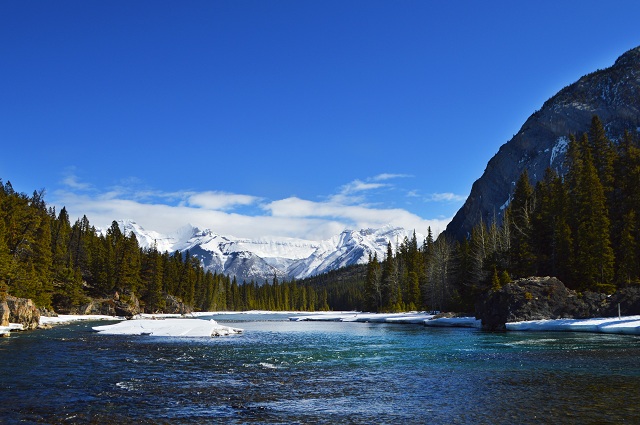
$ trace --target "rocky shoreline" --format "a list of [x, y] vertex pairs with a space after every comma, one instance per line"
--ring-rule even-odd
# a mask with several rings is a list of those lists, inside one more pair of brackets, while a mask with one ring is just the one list
[[[530, 277], [511, 282], [498, 289], [489, 291], [476, 304], [475, 319], [479, 320], [483, 330], [494, 331], [508, 330], [508, 323], [565, 319], [585, 319], [640, 315], [640, 286], [631, 286], [621, 289], [612, 295], [590, 292], [581, 293], [567, 288], [561, 281], [553, 277]], [[0, 336], [5, 336], [15, 330], [29, 330], [52, 327], [40, 324], [40, 316], [54, 317], [59, 314], [50, 311], [38, 309], [32, 300], [7, 296], [0, 304]], [[113, 298], [95, 299], [80, 307], [57, 313], [83, 316], [93, 315], [128, 319], [144, 314], [137, 299], [132, 293], [121, 296], [116, 293]], [[162, 313], [184, 315], [192, 313], [192, 309], [173, 296], [166, 296], [166, 307]], [[377, 321], [372, 317], [365, 317], [360, 313], [358, 320]], [[401, 322], [407, 318], [399, 317], [384, 320]], [[340, 320], [354, 320], [341, 317]]]
[[481, 298], [476, 305], [476, 318], [482, 320], [482, 329], [494, 331], [499, 330], [506, 330], [506, 323], [543, 320], [568, 319], [584, 319], [600, 317], [611, 317], [640, 315], [640, 286], [630, 286], [622, 289], [611, 295], [586, 291], [582, 293], [569, 289], [558, 279], [553, 277], [531, 277], [510, 282], [499, 289], [490, 291]]
[[[25, 330], [33, 330], [39, 328], [49, 328], [51, 325], [40, 325], [40, 316], [56, 317], [60, 314], [90, 316], [88, 315], [108, 316], [129, 319], [144, 312], [137, 297], [133, 293], [121, 294], [115, 293], [113, 297], [108, 298], [92, 299], [82, 306], [59, 310], [55, 312], [50, 310], [38, 308], [31, 299], [18, 298], [8, 295], [0, 303], [0, 336], [8, 336], [10, 331]], [[164, 298], [166, 307], [161, 312], [167, 314], [190, 314], [192, 311], [191, 307], [185, 304], [180, 299], [167, 294]]]

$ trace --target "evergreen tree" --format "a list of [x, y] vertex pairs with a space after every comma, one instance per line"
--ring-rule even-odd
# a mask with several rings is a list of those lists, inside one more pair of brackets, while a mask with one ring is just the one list
[[377, 312], [382, 306], [382, 286], [381, 269], [376, 253], [372, 256], [370, 252], [369, 256], [369, 260], [367, 264], [365, 287], [365, 309], [368, 311]]
[[398, 286], [396, 262], [393, 253], [391, 242], [388, 242], [387, 247], [387, 254], [382, 266], [382, 277], [381, 275], [382, 283], [381, 292], [382, 298], [381, 302], [383, 311], [393, 311], [398, 303]]
[[586, 133], [577, 146], [580, 158], [577, 173], [573, 181], [575, 185], [571, 194], [575, 213], [574, 250], [575, 272], [575, 278], [582, 289], [600, 289], [613, 282], [614, 258], [610, 240], [610, 224], [604, 190], [597, 174]]
[[588, 137], [593, 158], [593, 164], [597, 172], [598, 176], [608, 203], [611, 199], [614, 188], [614, 164], [616, 157], [616, 153], [615, 148], [611, 140], [607, 138], [604, 127], [598, 116], [593, 116], [589, 132]]
[[638, 234], [636, 226], [636, 215], [633, 209], [624, 218], [624, 225], [620, 239], [620, 254], [617, 272], [617, 281], [620, 286], [629, 285], [638, 282], [640, 274], [639, 266], [638, 240]]
[[530, 242], [532, 238], [533, 216], [535, 205], [534, 190], [530, 183], [526, 168], [516, 183], [513, 197], [510, 203], [508, 212], [510, 219], [509, 225], [511, 238], [510, 249], [510, 269], [513, 275], [517, 277], [525, 277], [534, 273], [534, 258]]

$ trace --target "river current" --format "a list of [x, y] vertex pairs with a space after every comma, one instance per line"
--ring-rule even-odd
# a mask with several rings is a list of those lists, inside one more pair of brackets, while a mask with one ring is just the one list
[[236, 315], [212, 316], [222, 324], [243, 328], [244, 334], [218, 338], [161, 338], [149, 336], [107, 336], [92, 332], [91, 327], [101, 323], [78, 323], [0, 338], [0, 424], [247, 424], [601, 424], [640, 423], [640, 338], [635, 336], [571, 333], [529, 332], [490, 333], [472, 329], [425, 328], [419, 325], [325, 322], [291, 322], [286, 315]]

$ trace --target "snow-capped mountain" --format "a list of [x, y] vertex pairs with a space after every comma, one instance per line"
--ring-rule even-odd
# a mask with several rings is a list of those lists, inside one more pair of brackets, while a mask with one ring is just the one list
[[[202, 230], [189, 225], [182, 228], [170, 235], [163, 235], [154, 231], [148, 231], [135, 222], [121, 219], [118, 223], [123, 233], [135, 235], [141, 247], [150, 247], [155, 244], [158, 250], [172, 252], [176, 251], [187, 252], [200, 260], [205, 269], [236, 277], [239, 282], [253, 280], [259, 283], [274, 277], [289, 279], [294, 278], [299, 279], [319, 274], [350, 265], [367, 263], [369, 255], [377, 254], [379, 259], [385, 258], [388, 241], [394, 247], [403, 242], [405, 237], [410, 239], [414, 231], [388, 226], [378, 229], [346, 230], [330, 239], [322, 241], [312, 241], [292, 238], [258, 239], [250, 239], [219, 235], [208, 229]], [[424, 238], [421, 234], [415, 234], [420, 244]]]

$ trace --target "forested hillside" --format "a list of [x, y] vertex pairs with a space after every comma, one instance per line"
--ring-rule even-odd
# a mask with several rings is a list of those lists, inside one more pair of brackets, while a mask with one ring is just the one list
[[187, 252], [159, 252], [155, 247], [140, 249], [134, 233], [123, 234], [115, 220], [104, 234], [97, 232], [85, 215], [72, 224], [65, 207], [58, 212], [46, 206], [43, 191], [36, 191], [30, 196], [14, 191], [10, 182], [5, 184], [0, 181], [0, 293], [31, 299], [40, 307], [58, 310], [69, 311], [88, 302], [90, 297], [96, 298], [133, 295], [139, 299], [145, 312], [164, 311], [166, 295], [177, 296], [193, 309], [206, 311], [260, 309], [277, 310], [314, 310], [329, 309], [326, 291], [318, 286], [304, 286], [295, 282], [281, 283], [275, 278], [269, 282], [237, 282], [227, 276], [205, 271], [198, 260]]
[[640, 150], [636, 133], [626, 132], [616, 144], [609, 140], [598, 117], [593, 117], [590, 129], [580, 136], [571, 135], [564, 166], [567, 171], [562, 177], [549, 168], [542, 179], [533, 187], [526, 169], [517, 182], [508, 206], [503, 211], [503, 219], [476, 223], [469, 237], [455, 242], [443, 234], [434, 242], [427, 240], [419, 250], [415, 241], [405, 242], [394, 256], [391, 252], [382, 260], [374, 258], [369, 262], [366, 289], [367, 307], [374, 310], [396, 310], [411, 307], [471, 311], [478, 296], [516, 278], [532, 276], [556, 276], [570, 289], [607, 293], [640, 282], [640, 256], [639, 243], [640, 232]]

